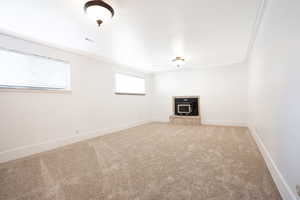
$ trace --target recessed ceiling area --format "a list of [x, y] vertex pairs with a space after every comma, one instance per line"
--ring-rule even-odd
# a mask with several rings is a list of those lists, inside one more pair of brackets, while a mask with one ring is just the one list
[[0, 12], [0, 31], [6, 33], [11, 33], [38, 41], [43, 43], [70, 50], [81, 52], [126, 66], [131, 67], [147, 72], [165, 71], [175, 68], [171, 60], [180, 55], [186, 60], [185, 68], [196, 68], [227, 65], [244, 61], [246, 57], [249, 44], [251, 40], [256, 17], [261, 0], [191, 0], [187, 1], [177, 0], [114, 0], [106, 1], [115, 9], [115, 15], [113, 19], [99, 27], [85, 15], [83, 7], [87, 0], [53, 0], [49, 1], [33, 0], [19, 1], [6, 1], [1, 3]]

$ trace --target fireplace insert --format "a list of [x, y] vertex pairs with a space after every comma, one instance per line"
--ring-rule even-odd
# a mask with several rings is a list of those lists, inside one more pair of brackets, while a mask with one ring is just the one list
[[191, 113], [192, 109], [192, 108], [191, 104], [179, 104], [178, 103], [177, 108], [178, 113], [183, 114], [187, 114]]
[[174, 100], [174, 109], [175, 113], [173, 114], [180, 116], [197, 116], [199, 115], [199, 111], [198, 106], [199, 105], [198, 98], [187, 98], [175, 97]]

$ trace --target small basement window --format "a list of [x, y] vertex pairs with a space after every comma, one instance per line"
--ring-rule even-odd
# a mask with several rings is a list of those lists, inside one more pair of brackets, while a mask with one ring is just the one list
[[115, 75], [115, 92], [116, 94], [125, 95], [144, 95], [146, 94], [145, 87], [145, 79], [139, 77], [128, 75], [118, 73], [116, 74]]
[[36, 55], [28, 54], [15, 51], [12, 50], [0, 49], [0, 88], [30, 89], [45, 90], [71, 90], [70, 77], [70, 64], [66, 62]]

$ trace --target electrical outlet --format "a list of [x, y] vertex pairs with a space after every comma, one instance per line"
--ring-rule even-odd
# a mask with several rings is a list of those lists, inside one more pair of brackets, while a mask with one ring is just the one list
[[296, 190], [299, 197], [300, 197], [300, 185], [296, 185]]

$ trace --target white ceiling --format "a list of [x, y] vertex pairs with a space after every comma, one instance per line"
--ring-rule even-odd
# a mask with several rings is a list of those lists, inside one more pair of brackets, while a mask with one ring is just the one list
[[[0, 1], [0, 29], [55, 46], [82, 52], [124, 65], [148, 72], [169, 70], [175, 68], [170, 61], [175, 57], [180, 55], [188, 61], [184, 67], [191, 68], [227, 65], [244, 61], [252, 35], [253, 27], [261, 0], [130, 0], [109, 0], [114, 8], [116, 13], [115, 18], [98, 28], [95, 22], [90, 20], [84, 13], [83, 6], [87, 0], [14, 0], [14, 1]], [[91, 38], [94, 42], [85, 41], [85, 38]]]

